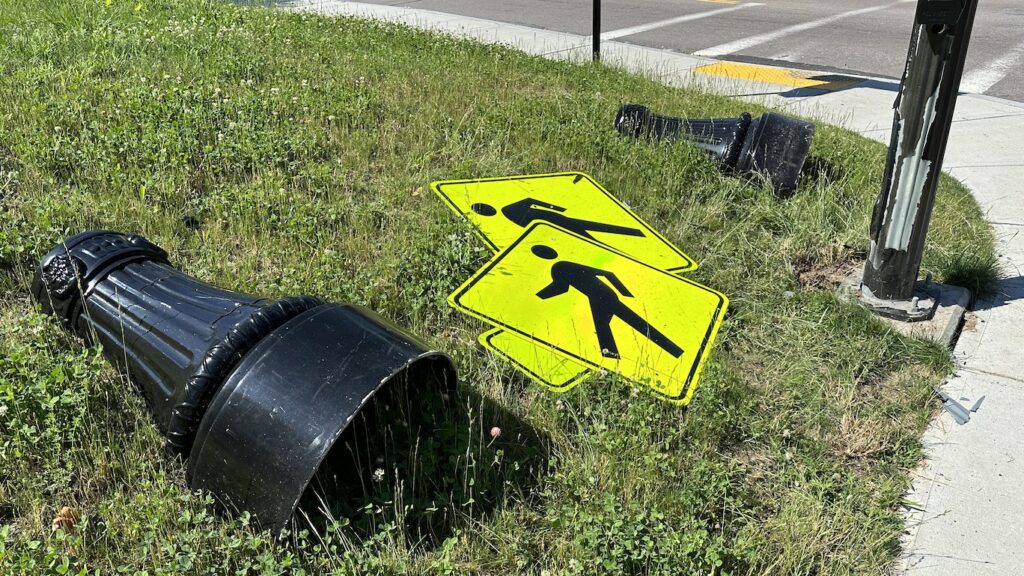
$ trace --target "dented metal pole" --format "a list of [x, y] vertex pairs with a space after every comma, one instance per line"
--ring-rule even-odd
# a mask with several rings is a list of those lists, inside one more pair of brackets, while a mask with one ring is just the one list
[[[909, 320], [919, 319], [930, 314], [929, 308], [918, 304], [931, 296], [925, 293], [914, 294], [931, 213], [950, 129], [978, 0], [919, 0], [905, 71], [896, 102], [893, 128], [883, 186], [875, 205], [870, 228], [870, 246], [861, 289], [867, 305], [886, 315]], [[917, 295], [918, 305], [908, 305]]]

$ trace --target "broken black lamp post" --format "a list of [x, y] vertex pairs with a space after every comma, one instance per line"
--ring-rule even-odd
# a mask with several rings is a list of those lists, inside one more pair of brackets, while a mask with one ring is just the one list
[[614, 128], [622, 134], [649, 141], [672, 141], [682, 138], [709, 153], [726, 169], [740, 173], [761, 174], [769, 178], [776, 193], [780, 196], [788, 196], [795, 190], [804, 164], [808, 155], [815, 128], [815, 124], [768, 111], [755, 119], [747, 112], [736, 118], [697, 119], [693, 120], [656, 114], [644, 105], [627, 104], [620, 107], [614, 121]]
[[938, 301], [925, 282], [917, 282], [928, 228], [952, 120], [978, 0], [919, 0], [906, 66], [895, 105], [894, 123], [882, 188], [875, 205], [869, 232], [870, 245], [860, 290], [860, 303], [882, 315], [906, 321], [924, 320], [933, 317]]
[[170, 266], [165, 251], [138, 235], [93, 230], [71, 237], [43, 257], [32, 285], [33, 297], [63, 325], [87, 340], [100, 342], [107, 358], [127, 370], [142, 390], [171, 451], [187, 459], [190, 486], [208, 490], [228, 509], [251, 511], [262, 526], [276, 530], [287, 526], [302, 496], [331, 449], [360, 412], [401, 386], [407, 397], [454, 389], [457, 374], [451, 360], [362, 306], [331, 304], [307, 296], [271, 300], [225, 291], [196, 280]]

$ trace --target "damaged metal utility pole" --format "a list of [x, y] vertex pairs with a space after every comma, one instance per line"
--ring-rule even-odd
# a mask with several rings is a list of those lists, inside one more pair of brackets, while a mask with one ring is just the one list
[[937, 299], [917, 282], [917, 278], [966, 56], [978, 0], [919, 0], [906, 66], [895, 106], [895, 118], [882, 190], [875, 204], [870, 230], [870, 247], [861, 287], [861, 303], [882, 315], [907, 321], [926, 320], [934, 314]]

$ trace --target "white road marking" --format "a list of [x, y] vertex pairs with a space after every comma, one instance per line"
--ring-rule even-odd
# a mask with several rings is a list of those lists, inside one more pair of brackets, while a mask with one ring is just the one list
[[793, 34], [827, 25], [844, 19], [891, 8], [898, 5], [917, 1], [915, 0], [899, 0], [892, 3], [864, 8], [837, 14], [829, 17], [789, 26], [775, 31], [757, 35], [722, 44], [695, 52], [694, 55], [714, 57], [731, 54]]
[[748, 2], [724, 8], [691, 14], [645, 24], [601, 33], [601, 39], [613, 39], [636, 34], [676, 24], [710, 17], [747, 8], [764, 5], [763, 3], [753, 2]]
[[1004, 55], [985, 66], [965, 74], [960, 85], [960, 92], [983, 94], [1004, 78], [1012, 70], [1016, 68], [1024, 57], [1024, 42], [1011, 49]]

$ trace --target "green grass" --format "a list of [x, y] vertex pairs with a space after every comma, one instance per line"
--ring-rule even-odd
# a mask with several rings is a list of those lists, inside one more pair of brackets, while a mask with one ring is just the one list
[[[779, 201], [766, 186], [721, 175], [712, 162], [688, 146], [647, 146], [618, 137], [609, 125], [622, 102], [642, 102], [661, 112], [694, 117], [733, 116], [751, 106], [709, 94], [673, 89], [602, 66], [576, 66], [388, 25], [298, 15], [199, 1], [0, 2], [0, 572], [11, 574], [527, 573], [532, 574], [880, 574], [897, 554], [901, 499], [921, 454], [919, 439], [934, 409], [930, 391], [953, 366], [946, 350], [897, 335], [868, 313], [837, 300], [830, 289], [838, 272], [860, 265], [884, 159], [883, 147], [836, 128], [819, 125], [807, 173], [795, 198]], [[162, 453], [162, 440], [133, 387], [98, 355], [35, 311], [26, 290], [34, 262], [61, 238], [90, 227], [140, 232], [168, 250], [174, 263], [192, 275], [231, 289], [271, 296], [306, 294], [367, 305], [454, 355], [460, 366], [462, 409], [436, 434], [449, 449], [418, 469], [419, 492], [389, 479], [349, 502], [350, 512], [317, 533], [305, 531], [276, 540], [240, 519], [212, 513], [210, 498], [185, 488], [183, 467]], [[691, 277], [730, 295], [732, 304], [693, 404], [686, 412], [604, 376], [563, 395], [548, 394], [474, 346], [483, 325], [448, 308], [444, 298], [488, 258], [486, 250], [426, 187], [434, 179], [585, 170], [702, 264]], [[996, 274], [991, 233], [966, 189], [943, 178], [924, 266], [937, 277], [985, 290]], [[50, 521], [62, 506], [74, 506], [82, 516], [74, 530], [50, 532]], [[199, 233], [181, 224], [185, 215], [202, 221]], [[486, 433], [495, 424], [505, 431], [494, 443]]]

